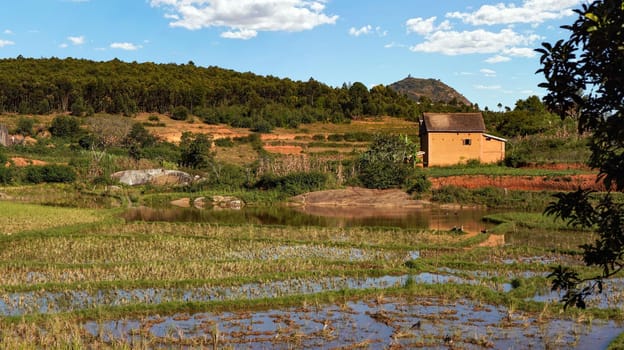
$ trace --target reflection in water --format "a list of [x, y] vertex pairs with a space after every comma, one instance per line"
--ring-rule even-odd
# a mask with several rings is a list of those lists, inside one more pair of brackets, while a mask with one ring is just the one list
[[330, 227], [394, 227], [416, 229], [426, 229], [449, 230], [455, 227], [462, 227], [464, 231], [473, 232], [478, 232], [491, 226], [481, 220], [484, 215], [492, 213], [482, 209], [456, 209], [452, 210], [436, 208], [424, 209], [352, 208], [317, 208], [304, 211], [282, 206], [273, 207], [245, 208], [241, 210], [204, 210], [188, 208], [155, 209], [144, 207], [130, 209], [122, 215], [128, 221], [200, 222], [226, 224], [238, 224], [245, 223], [259, 225], [309, 226]]

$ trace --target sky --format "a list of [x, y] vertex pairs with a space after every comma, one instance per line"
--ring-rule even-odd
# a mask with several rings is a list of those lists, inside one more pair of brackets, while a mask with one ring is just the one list
[[584, 0], [238, 0], [3, 0], [0, 9], [0, 59], [21, 56], [37, 58], [68, 57], [105, 61], [116, 58], [129, 62], [184, 63], [192, 61], [199, 66], [215, 66], [238, 71], [306, 81], [311, 78], [334, 87], [359, 81], [370, 87], [390, 84], [408, 76], [438, 79], [456, 89], [473, 103], [498, 111], [498, 105], [513, 107], [516, 101], [534, 95], [542, 96], [545, 92], [536, 86], [545, 79], [534, 72], [539, 68], [539, 57], [533, 50], [545, 42], [552, 42], [570, 35], [559, 27], [574, 20], [572, 9], [580, 7]]

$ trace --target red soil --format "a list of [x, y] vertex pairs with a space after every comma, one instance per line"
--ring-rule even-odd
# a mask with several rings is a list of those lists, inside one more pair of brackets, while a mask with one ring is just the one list
[[454, 186], [472, 189], [487, 187], [497, 187], [512, 190], [519, 190], [540, 191], [544, 190], [553, 191], [573, 191], [580, 187], [589, 188], [600, 191], [604, 191], [605, 189], [602, 183], [596, 183], [596, 174], [579, 174], [581, 175], [559, 176], [552, 177], [542, 176], [496, 176], [476, 175], [454, 176], [435, 178], [430, 179], [435, 190], [444, 186]]
[[[12, 158], [11, 159], [12, 163], [17, 167], [23, 167], [31, 165], [42, 166], [40, 165], [45, 165], [48, 163], [47, 162], [39, 160], [33, 159], [28, 159], [20, 157], [14, 157]], [[8, 165], [12, 164], [11, 163], [10, 161], [7, 165]]]

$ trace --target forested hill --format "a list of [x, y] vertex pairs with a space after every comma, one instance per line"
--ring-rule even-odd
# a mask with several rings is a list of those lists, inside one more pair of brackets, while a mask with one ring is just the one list
[[427, 111], [453, 109], [455, 106], [418, 104], [388, 87], [380, 85], [369, 89], [361, 83], [345, 84], [338, 89], [311, 79], [305, 82], [237, 72], [216, 67], [198, 67], [191, 62], [184, 64], [127, 63], [116, 59], [111, 61], [101, 62], [79, 59], [33, 59], [20, 57], [13, 59], [0, 59], [0, 112], [15, 112], [23, 114], [44, 114], [70, 111], [76, 115], [96, 113], [126, 114], [131, 115], [138, 112], [170, 113], [176, 108], [185, 108], [208, 123], [225, 123], [240, 127], [252, 127], [260, 124], [275, 127], [291, 126], [316, 121], [330, 121], [337, 122], [351, 118], [386, 115], [415, 119], [425, 107]]
[[451, 87], [439, 80], [433, 79], [423, 79], [410, 77], [406, 78], [390, 85], [391, 88], [398, 92], [406, 95], [415, 101], [421, 101], [424, 99], [438, 103], [444, 103], [454, 105], [458, 105], [462, 104], [467, 105], [471, 105], [471, 103], [468, 99]]

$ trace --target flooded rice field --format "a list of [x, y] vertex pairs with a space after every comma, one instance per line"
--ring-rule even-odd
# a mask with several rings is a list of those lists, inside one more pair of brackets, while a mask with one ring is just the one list
[[121, 339], [132, 344], [148, 343], [157, 348], [160, 344], [199, 345], [218, 345], [244, 349], [343, 348], [359, 348], [380, 349], [384, 348], [461, 349], [603, 349], [621, 330], [621, 324], [596, 320], [543, 318], [540, 314], [529, 314], [508, 308], [462, 300], [454, 302], [431, 298], [399, 298], [379, 296], [373, 299], [346, 302], [334, 305], [305, 305], [301, 307], [267, 311], [178, 314], [164, 317], [152, 316], [139, 319], [123, 319], [99, 323], [89, 322], [84, 325], [91, 335], [106, 342]]

